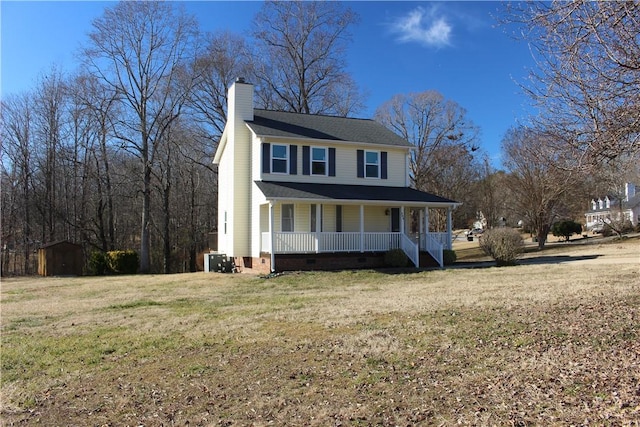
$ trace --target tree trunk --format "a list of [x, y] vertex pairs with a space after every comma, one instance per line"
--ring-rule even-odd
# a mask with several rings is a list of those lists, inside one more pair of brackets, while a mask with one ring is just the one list
[[140, 268], [139, 272], [142, 274], [146, 274], [150, 273], [150, 218], [151, 196], [151, 169], [147, 161], [144, 162], [143, 187], [143, 199], [142, 208], [140, 254]]

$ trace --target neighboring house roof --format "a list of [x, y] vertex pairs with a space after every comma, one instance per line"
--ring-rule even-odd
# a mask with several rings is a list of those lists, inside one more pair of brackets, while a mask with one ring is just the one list
[[411, 148], [411, 144], [403, 138], [373, 120], [322, 115], [317, 115], [258, 109], [254, 109], [254, 120], [246, 123], [258, 137], [275, 137], [313, 139], [335, 141], [354, 142], [404, 147]]
[[[603, 206], [602, 208], [596, 207], [596, 209], [589, 209], [585, 212], [588, 214], [591, 214], [607, 212], [611, 211], [612, 209], [615, 210], [620, 208], [619, 202], [614, 198], [610, 198], [610, 207]], [[636, 208], [640, 203], [640, 192], [627, 201], [622, 201], [622, 210], [632, 209]]]
[[460, 203], [455, 201], [407, 187], [398, 187], [326, 184], [288, 182], [254, 181], [267, 199], [306, 200], [327, 200], [358, 201], [403, 202], [428, 203], [451, 205]]

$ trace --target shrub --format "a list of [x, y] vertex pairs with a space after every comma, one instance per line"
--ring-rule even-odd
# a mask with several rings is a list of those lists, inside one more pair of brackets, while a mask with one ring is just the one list
[[450, 265], [454, 264], [457, 259], [457, 255], [455, 251], [454, 250], [444, 249], [443, 252], [443, 261], [444, 265]]
[[581, 224], [576, 222], [572, 220], [565, 220], [554, 223], [551, 229], [552, 234], [556, 237], [564, 237], [565, 241], [569, 241], [571, 235], [578, 234], [582, 232], [582, 228]]
[[402, 249], [393, 249], [386, 252], [384, 258], [385, 265], [395, 268], [406, 267], [408, 264], [408, 258]]
[[88, 266], [89, 274], [94, 275], [104, 275], [109, 272], [109, 268], [107, 260], [107, 255], [103, 252], [95, 251], [90, 254], [88, 261]]
[[480, 247], [486, 255], [492, 256], [498, 266], [515, 265], [516, 261], [523, 250], [524, 246], [524, 242], [520, 234], [517, 230], [510, 228], [495, 228], [485, 232], [480, 240]]
[[107, 253], [109, 267], [112, 272], [119, 274], [134, 274], [137, 272], [139, 264], [139, 258], [137, 252], [130, 250], [126, 250], [122, 251], [111, 251]]

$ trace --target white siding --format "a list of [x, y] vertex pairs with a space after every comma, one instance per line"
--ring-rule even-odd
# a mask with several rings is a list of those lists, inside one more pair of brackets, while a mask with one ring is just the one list
[[[235, 257], [248, 256], [251, 252], [252, 206], [251, 189], [252, 185], [251, 174], [252, 157], [251, 148], [251, 134], [244, 120], [253, 120], [253, 85], [237, 83], [230, 88], [228, 96], [228, 120], [226, 124], [226, 143], [219, 162], [219, 178], [218, 223], [219, 251]], [[227, 212], [227, 233], [224, 232], [225, 212]]]
[[390, 216], [386, 215], [385, 211], [390, 208], [382, 206], [365, 206], [364, 212], [365, 224], [365, 232], [387, 232], [391, 230], [390, 223]]
[[323, 232], [336, 232], [336, 205], [323, 205]]
[[[297, 145], [297, 175], [281, 174], [262, 174], [260, 156], [254, 157], [256, 160], [253, 166], [254, 173], [262, 180], [269, 181], [282, 181], [316, 183], [367, 185], [392, 186], [406, 186], [406, 163], [407, 149], [401, 148], [379, 146], [333, 143], [335, 144], [318, 143], [300, 140], [294, 140], [278, 141], [274, 139], [267, 142], [272, 143], [279, 143], [293, 145]], [[303, 175], [303, 148], [305, 146], [336, 148], [336, 177], [326, 176]], [[357, 149], [388, 152], [387, 165], [388, 179], [357, 178]], [[254, 152], [260, 149], [260, 143], [257, 139], [253, 142], [258, 148], [254, 147]]]
[[360, 232], [360, 209], [359, 205], [343, 205], [342, 210], [343, 215], [343, 219], [342, 226], [343, 224], [342, 232]]
[[[231, 254], [233, 250], [233, 233], [232, 233], [234, 221], [233, 220], [233, 194], [232, 187], [225, 184], [233, 181], [233, 149], [226, 149], [222, 155], [218, 170], [218, 180], [219, 184], [218, 193], [218, 252]], [[226, 221], [227, 227], [225, 231], [225, 212], [226, 214]], [[227, 148], [230, 146], [227, 141]]]

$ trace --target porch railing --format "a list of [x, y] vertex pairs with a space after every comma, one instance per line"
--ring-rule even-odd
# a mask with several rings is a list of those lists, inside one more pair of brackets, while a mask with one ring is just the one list
[[429, 253], [438, 263], [440, 267], [443, 267], [443, 249], [445, 246], [442, 242], [439, 235], [444, 234], [446, 240], [446, 233], [430, 233], [425, 235], [421, 247]]
[[417, 267], [419, 267], [419, 248], [417, 244], [411, 239], [406, 235], [402, 234], [400, 244], [401, 242], [401, 248], [413, 263]]
[[[344, 252], [380, 252], [392, 249], [401, 248], [401, 233], [381, 232], [368, 232], [364, 233], [354, 232], [324, 232], [320, 233], [298, 232], [274, 232], [274, 253], [284, 254], [301, 253]], [[271, 251], [271, 232], [262, 232], [261, 251], [267, 253]]]
[[[274, 232], [274, 253], [279, 254], [342, 252], [382, 252], [392, 249], [402, 249], [417, 267], [419, 263], [419, 250], [426, 250], [442, 267], [443, 263], [442, 251], [444, 246], [441, 242], [442, 236], [446, 239], [446, 233], [430, 233], [421, 240], [418, 246], [410, 237], [398, 232], [367, 232], [363, 233], [355, 232], [324, 232], [320, 233], [300, 232]], [[269, 253], [271, 249], [270, 239], [271, 233], [263, 231], [261, 248], [262, 252]]]

